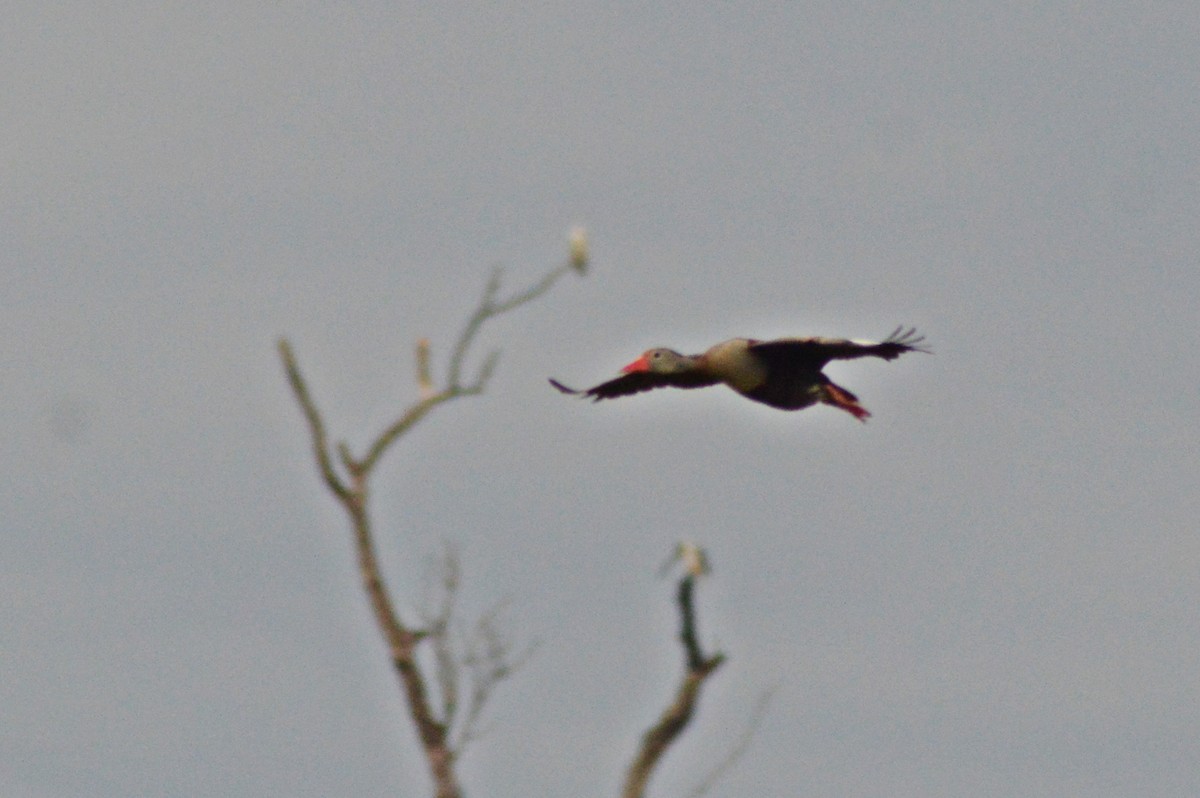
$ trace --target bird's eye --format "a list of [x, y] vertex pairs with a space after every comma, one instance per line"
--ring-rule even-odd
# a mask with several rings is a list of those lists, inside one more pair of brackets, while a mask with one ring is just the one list
[[655, 352], [651, 354], [652, 359], [660, 359], [661, 357], [661, 352]]

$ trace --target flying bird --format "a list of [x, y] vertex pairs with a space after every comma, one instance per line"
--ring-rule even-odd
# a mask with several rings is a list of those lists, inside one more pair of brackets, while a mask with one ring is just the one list
[[853, 393], [831, 381], [821, 370], [829, 361], [876, 357], [891, 361], [909, 351], [931, 353], [922, 344], [924, 337], [916, 334], [916, 329], [899, 327], [881, 343], [817, 337], [776, 339], [770, 341], [736, 338], [718, 344], [699, 355], [684, 355], [667, 348], [651, 348], [621, 370], [621, 376], [586, 390], [575, 390], [553, 379], [549, 382], [562, 393], [587, 397], [597, 401], [625, 396], [662, 387], [699, 388], [723, 383], [747, 398], [779, 409], [795, 411], [820, 402], [844, 410], [863, 422], [871, 415]]

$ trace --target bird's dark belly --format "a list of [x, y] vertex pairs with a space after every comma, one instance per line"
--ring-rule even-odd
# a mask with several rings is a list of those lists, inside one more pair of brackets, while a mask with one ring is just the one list
[[814, 404], [820, 399], [820, 386], [815, 384], [777, 383], [768, 382], [753, 389], [738, 392], [750, 399], [782, 410], [799, 410]]

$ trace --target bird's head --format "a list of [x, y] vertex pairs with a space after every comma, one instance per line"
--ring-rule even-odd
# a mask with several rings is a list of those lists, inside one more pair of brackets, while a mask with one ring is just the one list
[[622, 368], [621, 372], [626, 374], [642, 372], [648, 372], [660, 374], [671, 374], [683, 372], [692, 367], [691, 359], [679, 353], [667, 348], [655, 348], [646, 351], [636, 360]]

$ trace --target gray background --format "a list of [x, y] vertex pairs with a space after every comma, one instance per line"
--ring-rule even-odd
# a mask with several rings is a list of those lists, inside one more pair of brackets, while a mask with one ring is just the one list
[[[492, 733], [467, 753], [462, 775], [471, 796], [613, 796], [638, 736], [667, 700], [681, 669], [670, 586], [653, 571], [678, 538], [705, 543], [717, 569], [700, 593], [702, 636], [728, 653], [691, 729], [651, 785], [654, 795], [677, 795], [733, 743], [745, 713], [765, 688], [776, 695], [752, 748], [714, 796], [1193, 796], [1200, 793], [1197, 360], [1200, 13], [1194, 3], [710, 3], [649, 9], [623, 3], [497, 4], [21, 4], [7, 14], [0, 56], [2, 247], [0, 338], [1, 507], [0, 791], [9, 796], [429, 795], [428, 780], [358, 582], [344, 519], [319, 483], [273, 344], [289, 334], [333, 431], [359, 449], [414, 397], [412, 342], [430, 335], [439, 367], [492, 266], [504, 264], [509, 288], [526, 285], [565, 256], [567, 228], [584, 222], [593, 236], [593, 272], [485, 330], [476, 356], [497, 345], [505, 354], [487, 395], [442, 408], [394, 450], [374, 480], [380, 545], [403, 610], [411, 610], [426, 557], [451, 539], [462, 554], [470, 614], [507, 596], [509, 634], [541, 648], [491, 705]], [[876, 414], [865, 427], [830, 407], [783, 414], [724, 391], [664, 392], [596, 406], [558, 396], [544, 378], [592, 385], [653, 344], [696, 352], [725, 337], [824, 334], [877, 339], [902, 322], [925, 331], [937, 355], [837, 364], [828, 369]]]

